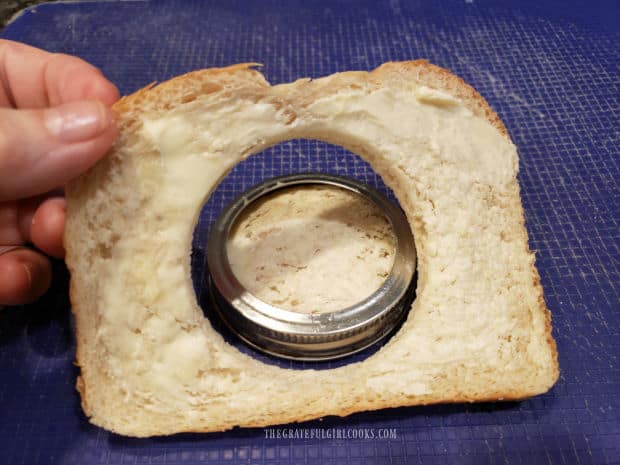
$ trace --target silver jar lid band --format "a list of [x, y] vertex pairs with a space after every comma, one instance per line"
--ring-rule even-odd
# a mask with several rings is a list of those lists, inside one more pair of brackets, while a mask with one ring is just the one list
[[[414, 290], [412, 280], [416, 266], [416, 256], [414, 243], [405, 213], [376, 190], [351, 178], [315, 173], [304, 173], [274, 178], [249, 189], [230, 204], [217, 220], [210, 231], [207, 247], [207, 257], [215, 308], [229, 328], [246, 342], [262, 351], [281, 357], [299, 360], [324, 360], [338, 358], [360, 351], [386, 336], [396, 327], [408, 310]], [[260, 198], [275, 191], [301, 185], [329, 185], [354, 192], [376, 205], [390, 222], [396, 239], [396, 249], [392, 268], [384, 283], [369, 297], [349, 307], [328, 313], [310, 314], [299, 313], [274, 306], [260, 299], [244, 288], [232, 271], [226, 245], [232, 228], [240, 214], [250, 205]]]

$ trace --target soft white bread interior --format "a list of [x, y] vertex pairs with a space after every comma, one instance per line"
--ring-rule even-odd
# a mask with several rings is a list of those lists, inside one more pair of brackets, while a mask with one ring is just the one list
[[[114, 106], [119, 115], [120, 137], [111, 152], [96, 166], [67, 187], [68, 214], [65, 240], [77, 334], [77, 362], [82, 372], [77, 383], [85, 413], [93, 423], [123, 435], [144, 436], [190, 431], [219, 431], [238, 426], [262, 426], [389, 407], [447, 402], [519, 399], [546, 392], [558, 378], [557, 353], [533, 255], [529, 249], [517, 180], [518, 154], [499, 118], [480, 95], [456, 76], [424, 61], [388, 63], [371, 72], [348, 72], [314, 80], [304, 79], [290, 84], [270, 86], [251, 63], [193, 72], [124, 97]], [[231, 347], [212, 327], [197, 304], [190, 278], [189, 254], [194, 225], [204, 200], [233, 166], [241, 160], [269, 146], [293, 138], [319, 139], [346, 147], [366, 159], [394, 191], [409, 219], [418, 252], [418, 295], [402, 328], [381, 350], [361, 362], [325, 370], [293, 370], [265, 364]]]

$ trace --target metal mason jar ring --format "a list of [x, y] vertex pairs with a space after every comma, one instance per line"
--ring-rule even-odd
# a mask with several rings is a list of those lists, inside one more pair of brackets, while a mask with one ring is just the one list
[[[360, 351], [390, 334], [406, 314], [409, 308], [415, 291], [413, 280], [416, 267], [415, 244], [404, 212], [378, 191], [358, 181], [345, 177], [313, 173], [303, 173], [274, 178], [249, 189], [231, 203], [220, 216], [210, 230], [207, 247], [207, 260], [211, 278], [210, 283], [214, 306], [224, 323], [238, 336], [252, 346], [264, 352], [283, 358], [313, 361], [339, 358]], [[302, 185], [327, 185], [351, 191], [374, 203], [390, 222], [396, 241], [394, 261], [391, 270], [383, 284], [372, 294], [354, 305], [328, 313], [310, 314], [299, 313], [274, 306], [260, 299], [247, 290], [236, 277], [229, 262], [226, 244], [233, 226], [241, 213], [259, 199], [276, 191]]]

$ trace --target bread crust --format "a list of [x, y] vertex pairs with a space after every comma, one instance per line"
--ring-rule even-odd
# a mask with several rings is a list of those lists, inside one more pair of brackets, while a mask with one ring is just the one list
[[[121, 136], [114, 151], [133, 137], [139, 123], [136, 117], [148, 106], [149, 110], [164, 113], [174, 108], [178, 102], [190, 102], [206, 94], [220, 92], [245, 92], [250, 88], [269, 88], [269, 84], [256, 69], [257, 63], [245, 63], [224, 68], [193, 71], [160, 84], [151, 84], [120, 100], [114, 106], [115, 111], [127, 117], [120, 119]], [[446, 70], [422, 60], [386, 63], [370, 72], [344, 72], [322, 80], [329, 80], [321, 84], [327, 86], [355, 85], [363, 81], [367, 86], [379, 88], [391, 82], [421, 85], [444, 92], [463, 102], [472, 113], [483, 118], [509, 140], [509, 135], [503, 123], [483, 97], [460, 78]], [[90, 416], [98, 407], [90, 402], [97, 396], [90, 393], [92, 373], [97, 367], [90, 366], [86, 349], [91, 343], [83, 331], [97, 316], [85, 309], [88, 305], [79, 294], [72, 278], [70, 293], [71, 300], [76, 320], [76, 335], [78, 343], [76, 364], [82, 369], [76, 387], [80, 393], [84, 412]], [[347, 406], [339, 410], [330, 409], [329, 414], [345, 416], [355, 412], [401, 406], [439, 403], [519, 400], [531, 396], [529, 392], [524, 395], [519, 386], [512, 390], [494, 391], [472, 396], [456, 393], [449, 399], [432, 396], [416, 396], [411, 402], [404, 398], [366, 401], [362, 399], [354, 406]], [[551, 333], [551, 315], [545, 303], [539, 275], [532, 260], [529, 270], [533, 277], [531, 290], [538, 295], [538, 311], [544, 314], [546, 342], [552, 355], [548, 388], [554, 384], [559, 375], [556, 346]], [[76, 222], [80, 211], [77, 206], [93, 194], [95, 175], [92, 173], [71, 183], [66, 190], [70, 205], [69, 214]], [[65, 236], [65, 246], [68, 258], [67, 263], [72, 276], [83, 272], [80, 255], [83, 251], [75, 248], [78, 228], [69, 228]], [[260, 427], [280, 423], [305, 421], [322, 416], [312, 411], [306, 413], [291, 412], [261, 421], [252, 421], [242, 424], [248, 427]], [[299, 95], [294, 98], [307, 98], [311, 101], [322, 94], [322, 86], [312, 92], [307, 90], [310, 80], [302, 79], [287, 85], [286, 92]], [[231, 426], [216, 423], [209, 426], [180, 425], [176, 431], [195, 432], [221, 431]], [[519, 200], [516, 205], [520, 219], [513, 233], [523, 237], [527, 254], [531, 253], [527, 244], [527, 234], [522, 206]], [[120, 430], [121, 433], [139, 436], [170, 434], [170, 427], [166, 426], [159, 429], [129, 432]], [[105, 418], [97, 416], [95, 423], [119, 432], [118, 426], [114, 422], [108, 423]], [[280, 105], [287, 105], [284, 97]], [[94, 169], [104, 171], [99, 165]]]

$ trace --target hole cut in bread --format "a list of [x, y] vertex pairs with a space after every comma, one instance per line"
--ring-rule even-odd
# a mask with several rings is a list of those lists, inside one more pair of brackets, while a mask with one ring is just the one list
[[[124, 97], [114, 106], [119, 115], [120, 138], [102, 162], [67, 186], [66, 260], [71, 273], [71, 300], [76, 319], [78, 379], [83, 408], [92, 423], [127, 436], [146, 436], [270, 425], [390, 407], [437, 403], [519, 399], [546, 392], [558, 378], [557, 353], [533, 255], [529, 249], [517, 180], [518, 154], [501, 121], [481, 96], [459, 78], [425, 61], [386, 63], [372, 72], [348, 72], [271, 87], [251, 63], [193, 72]], [[293, 370], [265, 364], [233, 348], [214, 330], [198, 306], [190, 278], [190, 248], [194, 226], [203, 203], [215, 186], [239, 161], [270, 146], [292, 138], [317, 139], [342, 146], [364, 158], [395, 193], [408, 218], [415, 239], [418, 258], [417, 296], [405, 323], [383, 348], [363, 361], [327, 370]]]

